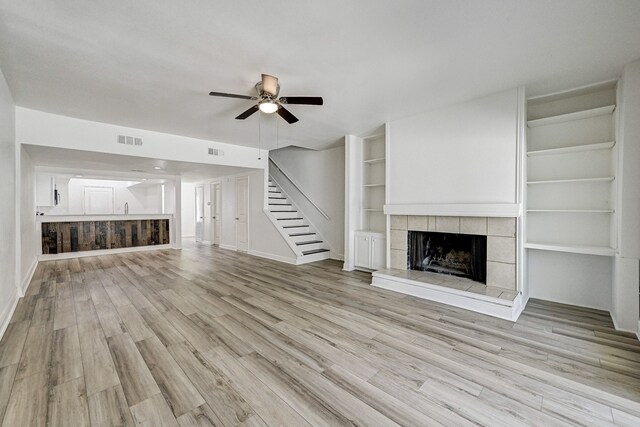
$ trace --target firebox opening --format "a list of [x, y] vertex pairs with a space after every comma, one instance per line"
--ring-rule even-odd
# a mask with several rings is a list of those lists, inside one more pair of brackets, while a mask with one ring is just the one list
[[426, 271], [468, 278], [477, 282], [486, 283], [487, 236], [446, 233], [415, 231], [408, 231], [408, 268], [412, 270]]

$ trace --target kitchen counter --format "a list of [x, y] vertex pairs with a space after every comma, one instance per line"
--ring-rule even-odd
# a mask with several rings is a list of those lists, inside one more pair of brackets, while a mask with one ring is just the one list
[[37, 215], [37, 221], [41, 223], [50, 222], [76, 222], [97, 221], [120, 220], [132, 220], [155, 219], [173, 219], [173, 214], [121, 214], [99, 215]]

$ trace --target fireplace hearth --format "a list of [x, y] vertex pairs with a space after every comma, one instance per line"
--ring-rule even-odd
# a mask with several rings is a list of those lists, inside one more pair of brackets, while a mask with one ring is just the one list
[[487, 236], [435, 232], [415, 231], [409, 230], [408, 235], [408, 249], [407, 254], [408, 268], [412, 270], [425, 271], [454, 276], [468, 278], [477, 282], [486, 284], [487, 242]]

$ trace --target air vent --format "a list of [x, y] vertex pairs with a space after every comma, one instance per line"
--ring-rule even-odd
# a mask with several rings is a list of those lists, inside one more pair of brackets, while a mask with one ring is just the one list
[[117, 135], [117, 143], [119, 144], [136, 146], [140, 146], [144, 143], [143, 142], [142, 138], [124, 135]]
[[211, 148], [208, 148], [208, 153], [209, 155], [220, 156], [224, 155], [224, 154], [223, 150]]

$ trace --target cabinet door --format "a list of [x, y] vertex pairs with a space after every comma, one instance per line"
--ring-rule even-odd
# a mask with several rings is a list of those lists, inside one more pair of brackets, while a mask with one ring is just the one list
[[359, 235], [355, 234], [355, 260], [354, 262], [355, 266], [369, 268], [370, 264], [370, 236]]
[[378, 237], [371, 237], [371, 267], [369, 268], [376, 270], [386, 268], [386, 239]]
[[36, 206], [41, 207], [54, 207], [54, 177], [50, 175], [36, 174]]

